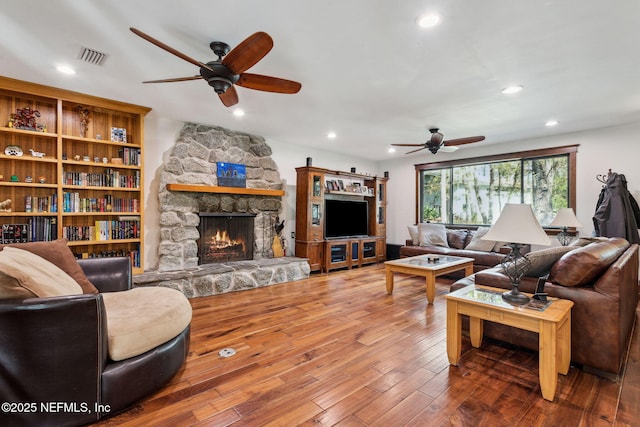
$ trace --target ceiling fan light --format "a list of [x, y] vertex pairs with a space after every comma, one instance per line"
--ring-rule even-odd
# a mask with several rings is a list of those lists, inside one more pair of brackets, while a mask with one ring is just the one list
[[209, 85], [214, 88], [214, 91], [218, 94], [222, 94], [226, 92], [232, 85], [232, 83], [230, 80], [220, 77], [211, 77], [208, 81]]

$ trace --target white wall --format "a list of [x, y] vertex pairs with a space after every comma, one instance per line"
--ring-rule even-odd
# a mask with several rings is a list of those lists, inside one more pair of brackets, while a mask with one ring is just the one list
[[[160, 240], [159, 209], [158, 194], [161, 168], [169, 154], [184, 123], [182, 122], [160, 117], [152, 111], [145, 119], [145, 154], [144, 171], [145, 201], [144, 205], [145, 225], [145, 239], [144, 262], [145, 270], [149, 270], [158, 266], [158, 247]], [[281, 219], [285, 219], [285, 227], [282, 235], [286, 237], [286, 245], [287, 255], [293, 255], [294, 241], [290, 234], [295, 230], [295, 201], [296, 167], [305, 166], [307, 157], [312, 157], [313, 165], [322, 168], [348, 171], [351, 167], [355, 167], [358, 173], [365, 173], [376, 174], [376, 162], [363, 160], [324, 150], [304, 147], [267, 140], [267, 144], [272, 148], [272, 157], [278, 166], [281, 177], [285, 182], [285, 196], [283, 200], [283, 210]]]
[[[281, 177], [286, 183], [282, 218], [285, 222], [284, 234], [287, 245], [287, 255], [292, 255], [294, 244], [291, 234], [295, 229], [295, 197], [296, 167], [305, 166], [306, 157], [312, 157], [313, 165], [327, 169], [348, 171], [352, 167], [356, 167], [357, 172], [382, 175], [383, 171], [389, 171], [387, 218], [387, 243], [403, 244], [408, 237], [406, 226], [415, 222], [416, 199], [415, 164], [481, 156], [533, 149], [579, 144], [577, 159], [577, 217], [585, 227], [579, 230], [581, 235], [591, 235], [593, 228], [592, 218], [602, 184], [596, 180], [596, 174], [606, 174], [608, 169], [626, 176], [631, 194], [640, 202], [640, 123], [556, 136], [498, 144], [478, 144], [466, 146], [454, 153], [439, 153], [435, 156], [429, 153], [404, 157], [401, 151], [397, 152], [391, 160], [376, 162], [345, 156], [340, 153], [288, 144], [267, 140], [273, 152], [272, 157], [279, 167]], [[160, 169], [184, 123], [161, 117], [152, 112], [145, 119], [145, 269], [152, 269], [158, 265], [159, 224], [158, 193]]]
[[608, 170], [626, 175], [629, 190], [635, 199], [640, 200], [640, 123], [593, 130], [550, 137], [498, 144], [486, 144], [480, 143], [463, 147], [455, 153], [438, 153], [435, 157], [429, 153], [403, 158], [396, 153], [397, 159], [381, 162], [379, 169], [390, 171], [390, 179], [388, 184], [387, 243], [403, 244], [408, 237], [406, 226], [415, 223], [416, 201], [415, 164], [464, 158], [470, 158], [501, 153], [579, 144], [577, 158], [577, 199], [576, 215], [584, 227], [578, 230], [582, 236], [589, 236], [593, 231], [592, 218], [602, 184], [596, 180], [596, 174], [606, 174]]

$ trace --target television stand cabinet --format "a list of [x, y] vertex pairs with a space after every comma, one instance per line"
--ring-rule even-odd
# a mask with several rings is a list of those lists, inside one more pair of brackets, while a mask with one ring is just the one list
[[[296, 229], [295, 256], [309, 259], [310, 270], [325, 272], [336, 269], [357, 267], [386, 260], [386, 185], [389, 178], [372, 176], [348, 172], [331, 170], [310, 166], [297, 168], [296, 203]], [[367, 236], [352, 237], [348, 235], [328, 237], [325, 232], [327, 219], [325, 208], [325, 200], [334, 200], [367, 202]]]

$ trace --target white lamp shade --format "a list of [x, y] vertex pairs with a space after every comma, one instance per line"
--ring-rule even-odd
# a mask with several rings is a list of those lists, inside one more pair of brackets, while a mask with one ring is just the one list
[[572, 208], [561, 208], [554, 219], [548, 226], [555, 227], [582, 227], [583, 225], [578, 221]]
[[507, 203], [504, 207], [500, 215], [493, 226], [490, 229], [481, 239], [488, 240], [522, 244], [550, 245], [551, 241], [540, 225], [533, 212], [532, 207], [528, 204], [511, 204]]

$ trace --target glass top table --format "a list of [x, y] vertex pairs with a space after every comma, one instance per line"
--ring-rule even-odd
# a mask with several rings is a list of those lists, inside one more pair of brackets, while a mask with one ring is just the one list
[[425, 277], [426, 283], [426, 292], [428, 303], [433, 303], [435, 296], [435, 281], [436, 277], [456, 271], [464, 270], [466, 276], [473, 274], [473, 265], [474, 259], [462, 257], [431, 254], [426, 254], [417, 256], [404, 258], [385, 262], [386, 282], [387, 294], [392, 294], [394, 286], [394, 273], [401, 273], [421, 276]]

